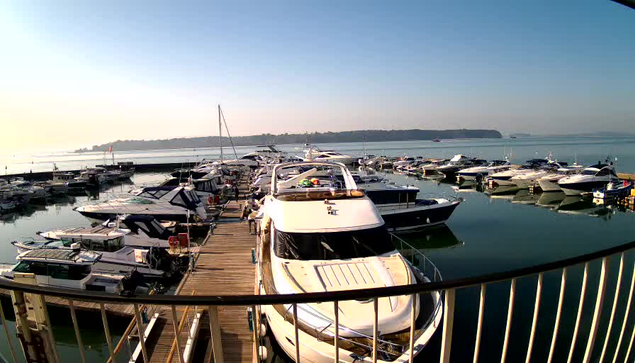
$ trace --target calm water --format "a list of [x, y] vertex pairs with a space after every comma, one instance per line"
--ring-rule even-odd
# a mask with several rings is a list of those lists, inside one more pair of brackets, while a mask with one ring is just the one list
[[[413, 184], [421, 189], [421, 196], [459, 196], [466, 199], [457, 209], [446, 227], [407, 236], [407, 240], [423, 250], [437, 264], [445, 279], [457, 278], [513, 269], [574, 256], [631, 241], [635, 235], [635, 214], [614, 208], [598, 207], [584, 201], [528, 195], [524, 192], [510, 195], [492, 196], [478, 192], [455, 193], [450, 184], [387, 174], [389, 178], [400, 184]], [[519, 162], [551, 153], [559, 160], [589, 164], [608, 157], [617, 158], [618, 172], [635, 172], [635, 139], [579, 138], [528, 138], [491, 140], [457, 140], [434, 143], [422, 141], [408, 142], [366, 143], [367, 153], [381, 155], [418, 155], [430, 157], [448, 157], [460, 153], [491, 159], [512, 153], [512, 161]], [[32, 236], [38, 231], [61, 226], [88, 225], [87, 221], [71, 209], [81, 204], [94, 202], [94, 196], [78, 196], [65, 200], [54, 201], [48, 205], [35, 207], [24, 215], [8, 216], [0, 224], [0, 234], [4, 241], [0, 246], [0, 261], [9, 263], [15, 256], [15, 251], [9, 242], [17, 237]], [[481, 356], [481, 362], [499, 361], [507, 311], [509, 283], [488, 286]], [[452, 358], [457, 362], [465, 362], [472, 352], [478, 308], [478, 289], [465, 289], [457, 294]], [[524, 278], [518, 282], [511, 343], [508, 354], [508, 361], [524, 360], [534, 304], [535, 278]], [[551, 337], [560, 278], [559, 272], [546, 274], [536, 344], [533, 355], [535, 361], [544, 361]], [[566, 359], [579, 298], [581, 279], [581, 267], [570, 270], [555, 362]], [[9, 165], [8, 170], [17, 170], [32, 165], [35, 170], [50, 170], [54, 161], [62, 170], [103, 162], [102, 153], [41, 155], [31, 164], [23, 157], [22, 162]], [[130, 160], [138, 163], [194, 161], [203, 157], [214, 158], [218, 150], [200, 149], [121, 153], [116, 156], [119, 161]], [[91, 338], [89, 354], [96, 360], [102, 360], [108, 350], [99, 325], [81, 327]], [[69, 357], [73, 357], [74, 342], [70, 320], [61, 311], [56, 334]], [[597, 283], [599, 266], [592, 263], [585, 314], [592, 314]], [[362, 154], [365, 146], [361, 143], [319, 145], [352, 154]], [[604, 317], [611, 307], [618, 261], [612, 263]], [[428, 347], [420, 356], [419, 361], [436, 358], [441, 334], [437, 333]], [[581, 360], [589, 324], [582, 324], [574, 361]], [[137, 184], [151, 184], [165, 177], [159, 174], [138, 174], [133, 181]], [[99, 194], [99, 200], [126, 193], [133, 185], [122, 185]], [[624, 280], [630, 281], [634, 259], [630, 253], [627, 257]], [[301, 154], [301, 146], [282, 145], [284, 150]], [[0, 353], [6, 357], [10, 355], [5, 343], [0, 338]], [[620, 323], [624, 306], [620, 305], [616, 322]], [[255, 149], [242, 147], [237, 150], [239, 155]], [[626, 301], [627, 286], [623, 285], [622, 304]], [[601, 349], [602, 337], [595, 345]], [[611, 336], [612, 345], [617, 337]], [[114, 332], [120, 335], [123, 328]]]

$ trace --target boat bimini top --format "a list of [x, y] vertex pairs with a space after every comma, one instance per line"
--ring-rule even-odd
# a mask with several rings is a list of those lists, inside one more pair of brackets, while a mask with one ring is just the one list
[[[289, 193], [321, 191], [358, 191], [363, 194], [358, 188], [353, 177], [344, 164], [337, 162], [293, 162], [280, 164], [275, 166], [272, 173], [271, 190], [274, 195]], [[296, 169], [301, 172], [295, 175], [285, 173], [290, 169]], [[281, 175], [286, 175], [289, 177], [283, 180]]]

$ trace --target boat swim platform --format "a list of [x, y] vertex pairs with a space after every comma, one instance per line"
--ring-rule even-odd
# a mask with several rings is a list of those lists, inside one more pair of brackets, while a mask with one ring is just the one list
[[[208, 235], [199, 252], [194, 270], [187, 274], [179, 287], [178, 295], [220, 295], [241, 294], [250, 295], [255, 293], [256, 266], [252, 261], [252, 249], [255, 248], [256, 237], [250, 232], [246, 221], [219, 223], [212, 233]], [[248, 318], [247, 306], [218, 306], [217, 311], [225, 362], [254, 362], [254, 344], [253, 333], [250, 329]], [[175, 339], [171, 311], [165, 307], [159, 311], [159, 321], [147, 341], [147, 349], [151, 362], [179, 361], [172, 351]], [[212, 362], [212, 354], [210, 325], [206, 307], [200, 307], [199, 311], [203, 312], [199, 325], [201, 329], [197, 338], [193, 361]], [[186, 324], [180, 334], [181, 347], [186, 346], [188, 325]], [[242, 210], [241, 203], [232, 201], [228, 207], [237, 210]], [[179, 307], [177, 311], [177, 321], [181, 320], [185, 308]], [[191, 308], [186, 319], [191, 321], [195, 313]]]

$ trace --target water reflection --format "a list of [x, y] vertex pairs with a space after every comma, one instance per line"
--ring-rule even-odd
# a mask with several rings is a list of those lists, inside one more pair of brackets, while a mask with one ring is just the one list
[[445, 225], [444, 225], [414, 233], [400, 235], [405, 241], [414, 247], [421, 250], [432, 249], [437, 249], [454, 248], [465, 245], [463, 241], [459, 240], [449, 227]]
[[536, 205], [539, 206], [553, 209], [558, 208], [560, 204], [567, 196], [563, 192], [543, 192], [537, 200]]

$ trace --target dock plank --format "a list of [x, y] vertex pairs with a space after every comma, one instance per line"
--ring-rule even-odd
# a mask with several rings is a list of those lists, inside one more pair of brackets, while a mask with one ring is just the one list
[[[255, 278], [256, 268], [252, 262], [251, 252], [255, 245], [255, 236], [250, 235], [247, 222], [219, 223], [213, 233], [208, 236], [200, 250], [195, 270], [188, 275], [182, 286], [180, 295], [189, 295], [194, 291], [199, 295], [253, 294], [255, 287]], [[218, 308], [218, 312], [225, 362], [253, 362], [253, 334], [249, 329], [247, 306], [225, 306]], [[157, 338], [151, 349], [151, 362], [166, 362], [174, 339], [173, 327], [170, 311], [166, 309], [160, 314], [165, 323], [158, 327]], [[210, 361], [211, 355], [208, 315], [204, 314], [201, 323], [201, 329], [198, 340], [198, 344], [207, 344], [207, 352], [205, 361]], [[227, 207], [234, 209], [242, 209], [238, 202], [232, 201]], [[186, 341], [187, 337], [184, 331], [181, 337], [182, 342]], [[176, 357], [172, 357], [172, 361], [177, 362]]]

